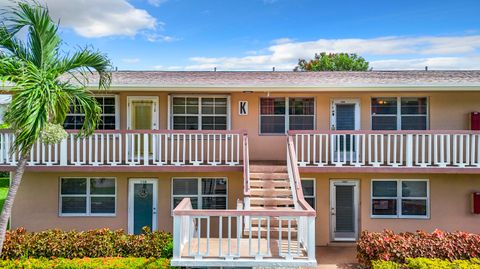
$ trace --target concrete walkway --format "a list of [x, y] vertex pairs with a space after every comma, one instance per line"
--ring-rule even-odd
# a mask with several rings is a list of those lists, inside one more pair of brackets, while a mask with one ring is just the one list
[[317, 247], [316, 252], [317, 268], [322, 269], [353, 269], [362, 268], [357, 264], [356, 255], [356, 248], [352, 246], [328, 246], [326, 247]]

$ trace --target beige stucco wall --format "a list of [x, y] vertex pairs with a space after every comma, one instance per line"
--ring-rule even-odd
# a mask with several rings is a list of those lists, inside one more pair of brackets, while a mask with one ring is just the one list
[[[326, 245], [331, 241], [330, 230], [330, 181], [340, 179], [350, 180], [353, 179], [359, 180], [360, 185], [359, 226], [359, 230], [378, 231], [385, 229], [390, 229], [398, 232], [403, 231], [410, 231], [423, 230], [431, 232], [437, 228], [447, 231], [455, 231], [460, 230], [470, 232], [480, 233], [480, 215], [471, 214], [471, 193], [480, 191], [480, 175], [461, 175], [403, 174], [329, 174], [310, 173], [306, 174], [301, 174], [302, 178], [316, 178], [316, 209], [317, 213], [316, 224], [316, 241], [317, 245]], [[379, 219], [370, 217], [371, 211], [370, 199], [371, 197], [371, 179], [428, 179], [430, 183], [430, 219]]]
[[[236, 208], [236, 201], [243, 198], [243, 177], [241, 172], [215, 173], [100, 173], [39, 173], [27, 172], [20, 186], [13, 210], [11, 228], [23, 227], [31, 231], [38, 231], [55, 228], [66, 230], [83, 230], [107, 227], [114, 229], [128, 229], [128, 178], [158, 178], [158, 183], [158, 229], [171, 232], [173, 221], [171, 214], [171, 178], [176, 177], [227, 177], [228, 191], [228, 208]], [[106, 177], [117, 177], [117, 212], [115, 217], [59, 217], [59, 177]]]
[[[316, 241], [317, 245], [327, 245], [330, 241], [330, 179], [357, 179], [360, 183], [359, 230], [379, 231], [385, 229], [391, 229], [395, 231], [414, 231], [420, 229], [428, 231], [432, 231], [437, 228], [448, 231], [460, 230], [480, 233], [480, 215], [474, 215], [470, 213], [470, 194], [475, 191], [480, 191], [480, 177], [476, 175], [435, 175], [421, 174], [417, 175], [367, 174], [331, 174], [310, 173], [302, 174], [302, 178], [314, 178], [316, 182]], [[31, 172], [26, 174], [20, 188], [14, 207], [12, 218], [12, 228], [22, 226], [32, 231], [36, 231], [54, 228], [69, 230], [74, 229], [81, 230], [108, 227], [114, 229], [127, 229], [128, 222], [127, 211], [127, 200], [128, 188], [127, 183], [129, 178], [139, 178], [137, 173], [35, 173]], [[117, 213], [115, 217], [58, 217], [58, 185], [60, 176], [117, 176]], [[370, 217], [370, 190], [371, 179], [430, 179], [430, 219], [374, 219]], [[142, 173], [143, 178], [158, 178], [158, 230], [172, 231], [173, 222], [170, 211], [171, 195], [171, 177], [206, 176], [228, 177], [228, 200], [229, 208], [235, 208], [237, 199], [242, 199], [243, 184], [241, 172], [232, 172], [228, 173]]]
[[[460, 130], [469, 128], [469, 113], [473, 111], [480, 111], [480, 92], [441, 91], [431, 92], [404, 92], [400, 91], [378, 92], [359, 91], [355, 92], [267, 92], [248, 93], [236, 92], [229, 93], [231, 103], [231, 130], [245, 129], [249, 132], [250, 154], [252, 160], [274, 160], [283, 159], [286, 154], [284, 145], [285, 135], [259, 135], [259, 98], [269, 96], [274, 97], [314, 97], [316, 102], [316, 130], [330, 130], [330, 106], [332, 98], [355, 98], [360, 100], [360, 129], [371, 130], [370, 103], [372, 97], [404, 96], [413, 97], [429, 97], [429, 129]], [[159, 129], [168, 129], [168, 100], [169, 92], [139, 91], [130, 92], [119, 92], [120, 120], [120, 128], [125, 129], [127, 125], [127, 96], [157, 96], [159, 100]], [[238, 112], [239, 101], [248, 101], [248, 115], [240, 116]], [[190, 92], [182, 92], [181, 94], [187, 94]], [[211, 93], [206, 90], [205, 94]], [[197, 92], [193, 94], [201, 94]]]

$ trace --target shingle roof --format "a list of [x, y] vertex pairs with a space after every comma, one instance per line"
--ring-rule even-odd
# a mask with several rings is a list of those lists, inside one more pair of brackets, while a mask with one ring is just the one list
[[[357, 72], [278, 72], [236, 71], [223, 72], [201, 71], [115, 71], [113, 75], [112, 87], [119, 87], [234, 87], [410, 87], [414, 86], [429, 87], [457, 86], [462, 87], [480, 87], [480, 71], [379, 71]], [[95, 84], [96, 78], [89, 79], [91, 85]]]

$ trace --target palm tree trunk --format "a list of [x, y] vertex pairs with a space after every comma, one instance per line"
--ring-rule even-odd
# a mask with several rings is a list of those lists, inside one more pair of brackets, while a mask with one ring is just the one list
[[7, 197], [4, 204], [2, 212], [0, 216], [0, 256], [1, 256], [3, 248], [7, 226], [11, 215], [11, 212], [16, 194], [19, 187], [26, 167], [27, 159], [25, 156], [21, 156], [18, 162], [18, 164], [12, 181], [11, 181]]

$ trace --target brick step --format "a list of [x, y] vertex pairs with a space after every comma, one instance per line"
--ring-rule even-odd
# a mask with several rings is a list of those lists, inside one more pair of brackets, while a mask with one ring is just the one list
[[292, 198], [270, 198], [254, 197], [250, 197], [250, 205], [255, 205], [272, 206], [294, 205]]
[[287, 167], [284, 165], [250, 165], [249, 168], [251, 173], [287, 173]]
[[291, 197], [292, 195], [292, 191], [289, 189], [282, 189], [268, 188], [264, 189], [260, 188], [251, 188], [250, 191], [251, 196], [270, 197]]
[[287, 180], [288, 182], [288, 173], [252, 173], [251, 171], [250, 175], [250, 179], [252, 180], [256, 179], [263, 180]]
[[282, 188], [288, 188], [290, 187], [290, 183], [287, 181], [267, 180], [250, 180], [250, 189], [257, 188], [271, 189]]

